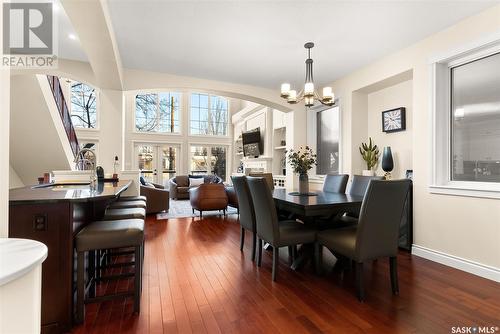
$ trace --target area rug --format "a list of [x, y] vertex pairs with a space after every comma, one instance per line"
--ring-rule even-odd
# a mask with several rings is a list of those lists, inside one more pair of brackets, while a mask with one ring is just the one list
[[[195, 210], [195, 213], [193, 214], [191, 205], [189, 200], [170, 200], [170, 207], [168, 212], [158, 213], [156, 219], [161, 220], [173, 218], [197, 217], [199, 216], [199, 212]], [[222, 215], [222, 212], [216, 211], [204, 211], [202, 216], [209, 216]], [[237, 210], [231, 207], [227, 207], [227, 214], [237, 214]]]

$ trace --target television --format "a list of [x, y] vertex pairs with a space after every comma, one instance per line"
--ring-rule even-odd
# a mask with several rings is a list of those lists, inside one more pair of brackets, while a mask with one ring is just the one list
[[242, 133], [243, 152], [245, 157], [257, 157], [261, 155], [262, 149], [262, 142], [261, 137], [260, 128], [255, 128], [255, 129]]

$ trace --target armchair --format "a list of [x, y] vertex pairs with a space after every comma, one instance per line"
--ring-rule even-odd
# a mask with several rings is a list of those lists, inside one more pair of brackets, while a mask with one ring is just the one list
[[156, 213], [169, 210], [169, 191], [165, 189], [162, 185], [154, 184], [154, 188], [149, 186], [141, 185], [140, 188], [140, 195], [146, 197], [146, 214], [152, 213]]

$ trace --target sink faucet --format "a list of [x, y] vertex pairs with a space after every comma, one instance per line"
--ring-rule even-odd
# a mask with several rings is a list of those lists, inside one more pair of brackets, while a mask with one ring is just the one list
[[[79, 151], [79, 152], [75, 158], [74, 161], [76, 169], [79, 170], [79, 166], [83, 167], [82, 168], [81, 170], [87, 170], [86, 165], [90, 164], [92, 168], [92, 172], [90, 178], [90, 186], [91, 190], [95, 190], [96, 189], [97, 179], [96, 160], [96, 156], [94, 151], [88, 148], [84, 148]], [[87, 153], [91, 154], [92, 158], [93, 159], [86, 159], [85, 156], [86, 152]]]

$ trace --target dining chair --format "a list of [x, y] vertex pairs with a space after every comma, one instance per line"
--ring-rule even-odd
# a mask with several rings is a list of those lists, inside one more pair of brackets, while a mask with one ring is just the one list
[[331, 229], [318, 232], [315, 253], [317, 254], [316, 263], [317, 268], [321, 268], [321, 262], [322, 246], [327, 247], [332, 253], [342, 255], [356, 262], [356, 278], [357, 296], [360, 301], [364, 301], [363, 270], [363, 264], [367, 261], [389, 256], [391, 284], [393, 294], [399, 294], [397, 270], [397, 261], [399, 226], [403, 212], [404, 205], [410, 186], [410, 180], [396, 180], [392, 181], [378, 180], [370, 180], [361, 208], [359, 220], [357, 225], [339, 229]]
[[260, 177], [264, 178], [268, 185], [271, 192], [275, 189], [274, 184], [273, 174], [271, 173], [266, 173], [262, 172], [260, 173], [250, 173], [249, 176], [254, 177]]
[[279, 247], [295, 246], [299, 244], [307, 244], [314, 243], [316, 239], [316, 230], [308, 228], [302, 224], [292, 220], [286, 221], [279, 221], [271, 191], [265, 179], [260, 177], [248, 177], [247, 179], [251, 195], [255, 209], [257, 236], [257, 264], [260, 268], [262, 260], [262, 241], [269, 243], [273, 248], [272, 280], [276, 282], [279, 260]]
[[251, 232], [253, 237], [252, 240], [252, 251], [251, 258], [253, 262], [255, 260], [257, 235], [256, 234], [256, 223], [254, 206], [253, 201], [251, 197], [250, 190], [248, 185], [246, 176], [232, 176], [231, 178], [236, 195], [238, 200], [239, 210], [240, 234], [240, 251], [243, 251], [245, 236], [245, 229]]
[[325, 178], [323, 186], [323, 190], [324, 192], [345, 193], [346, 188], [349, 176], [348, 174], [328, 174]]

